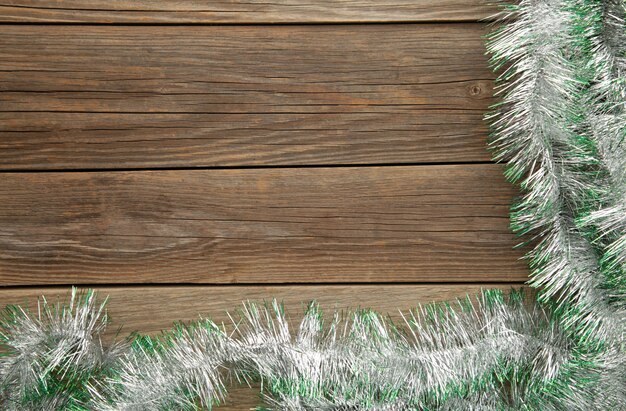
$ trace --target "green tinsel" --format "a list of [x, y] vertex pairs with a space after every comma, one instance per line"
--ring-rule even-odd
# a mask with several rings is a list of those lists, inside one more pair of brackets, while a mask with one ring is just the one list
[[624, 0], [523, 0], [515, 4], [502, 4], [501, 18], [486, 42], [492, 65], [498, 74], [496, 94], [500, 101], [486, 117], [492, 126], [492, 145], [496, 159], [506, 161], [506, 176], [522, 190], [511, 212], [511, 228], [534, 247], [528, 255], [534, 292], [530, 297], [519, 291], [485, 290], [475, 298], [417, 307], [400, 325], [367, 309], [343, 316], [336, 312], [326, 318], [312, 302], [297, 330], [290, 330], [283, 309], [277, 302], [267, 305], [245, 304], [234, 316], [235, 333], [228, 333], [210, 320], [179, 326], [157, 337], [134, 335], [117, 343], [104, 344], [101, 337], [108, 322], [105, 309], [93, 292], [72, 290], [70, 302], [51, 304], [42, 298], [35, 313], [19, 307], [6, 307], [0, 319], [0, 405], [3, 410], [192, 410], [215, 407], [227, 397], [226, 384], [233, 379], [245, 384], [260, 380], [265, 410], [626, 410], [626, 37]]

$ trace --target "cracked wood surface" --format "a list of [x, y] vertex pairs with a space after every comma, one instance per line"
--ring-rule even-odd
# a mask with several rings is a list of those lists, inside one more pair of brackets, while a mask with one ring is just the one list
[[348, 22], [352, 23], [373, 22], [476, 21], [493, 15], [496, 9], [485, 1], [477, 0], [282, 0], [275, 1], [259, 0], [64, 0], [6, 0], [0, 3], [0, 21], [15, 22], [96, 23], [106, 24], [115, 23], [160, 24], [166, 23], [181, 24], [214, 23], [243, 24], [252, 23], [334, 23]]
[[411, 25], [183, 27], [3, 26], [0, 34], [0, 169], [83, 169], [352, 164], [380, 164], [489, 161], [489, 154], [485, 149], [487, 130], [481, 118], [491, 102], [492, 75], [486, 65], [481, 37], [485, 30], [477, 24], [425, 25]]

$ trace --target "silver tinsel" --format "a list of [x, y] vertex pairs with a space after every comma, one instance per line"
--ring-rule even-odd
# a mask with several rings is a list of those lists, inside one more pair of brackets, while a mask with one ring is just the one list
[[74, 400], [85, 401], [89, 398], [86, 391], [86, 385], [91, 378], [100, 378], [104, 371], [112, 368], [126, 350], [123, 344], [112, 344], [108, 347], [104, 347], [101, 338], [107, 322], [104, 302], [98, 303], [94, 292], [79, 293], [73, 288], [69, 302], [50, 304], [42, 297], [35, 313], [31, 313], [20, 307], [12, 306], [5, 309], [0, 320], [0, 342], [4, 347], [4, 355], [0, 356], [0, 404], [3, 410], [60, 410], [68, 408], [73, 404]]
[[[557, 318], [535, 303], [527, 302], [521, 292], [484, 291], [477, 300], [465, 299], [452, 304], [433, 304], [419, 307], [405, 316], [400, 325], [371, 311], [363, 310], [344, 315], [334, 312], [326, 325], [318, 305], [310, 304], [297, 330], [292, 331], [282, 307], [276, 302], [270, 305], [245, 304], [234, 322], [235, 331], [229, 334], [209, 320], [179, 326], [159, 337], [136, 337], [131, 345], [113, 345], [114, 350], [105, 350], [99, 338], [104, 326], [91, 293], [76, 306], [76, 291], [65, 314], [40, 317], [21, 311], [14, 329], [4, 332], [4, 341], [15, 350], [0, 375], [1, 387], [8, 387], [15, 395], [3, 399], [6, 409], [45, 409], [126, 410], [194, 410], [219, 404], [225, 397], [227, 383], [236, 378], [239, 382], [262, 380], [266, 406], [278, 410], [457, 410], [461, 409], [500, 410], [534, 409], [549, 410], [617, 409], [623, 397], [623, 362], [603, 363], [600, 374], [596, 363], [606, 357], [580, 344], [563, 330]], [[58, 388], [33, 395], [29, 390], [53, 379]], [[31, 352], [38, 362], [14, 366]], [[71, 370], [78, 377], [65, 380], [57, 374]], [[49, 314], [61, 306], [50, 307], [43, 301], [40, 307]], [[41, 335], [57, 337], [49, 344], [41, 344]], [[64, 327], [62, 333], [50, 332], [56, 326]], [[41, 370], [53, 366], [54, 376]], [[26, 334], [25, 329], [39, 332]]]

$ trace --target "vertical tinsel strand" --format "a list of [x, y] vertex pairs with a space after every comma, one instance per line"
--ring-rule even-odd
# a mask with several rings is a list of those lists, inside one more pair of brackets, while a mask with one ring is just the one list
[[584, 124], [595, 144], [604, 178], [598, 182], [605, 183], [597, 190], [600, 207], [581, 217], [580, 222], [583, 228], [591, 229], [590, 235], [601, 255], [601, 266], [606, 277], [605, 287], [611, 291], [612, 302], [623, 312], [626, 301], [626, 26], [624, 22], [626, 3], [622, 0], [579, 0], [578, 5], [585, 13], [581, 13], [584, 30], [581, 30], [582, 52], [588, 57], [589, 65], [583, 73], [590, 85], [589, 92], [583, 102], [586, 120]]
[[497, 93], [501, 101], [494, 112], [486, 116], [492, 126], [493, 145], [498, 160], [507, 159], [507, 175], [512, 181], [519, 182], [524, 194], [512, 210], [512, 227], [520, 234], [533, 234], [539, 242], [529, 254], [531, 269], [530, 284], [539, 289], [541, 299], [552, 303], [558, 309], [568, 313], [563, 320], [566, 326], [591, 339], [601, 338], [615, 320], [609, 307], [607, 296], [601, 286], [601, 277], [597, 253], [576, 225], [577, 212], [592, 187], [592, 181], [581, 171], [593, 166], [596, 162], [586, 137], [575, 133], [573, 127], [577, 120], [576, 99], [581, 87], [580, 80], [576, 77], [578, 60], [571, 58], [575, 43], [572, 33], [576, 16], [569, 2], [556, 0], [532, 1], [523, 0], [516, 6], [509, 6], [508, 10], [515, 10], [515, 19], [493, 33], [487, 44], [494, 70], [500, 71]]

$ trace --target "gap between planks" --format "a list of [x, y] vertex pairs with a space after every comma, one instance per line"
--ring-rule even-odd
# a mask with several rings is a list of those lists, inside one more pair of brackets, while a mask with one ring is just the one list
[[328, 168], [355, 168], [386, 167], [390, 168], [397, 167], [427, 167], [431, 166], [472, 165], [482, 165], [507, 164], [506, 161], [467, 161], [462, 163], [452, 162], [430, 162], [408, 163], [378, 163], [334, 164], [305, 164], [283, 165], [252, 165], [230, 166], [214, 166], [210, 167], [204, 166], [150, 167], [152, 168], [105, 168], [63, 169], [50, 169], [46, 168], [36, 169], [0, 169], [0, 173], [44, 173], [48, 172], [61, 173], [126, 172], [157, 171], [190, 171], [249, 170], [284, 169], [305, 169]]

